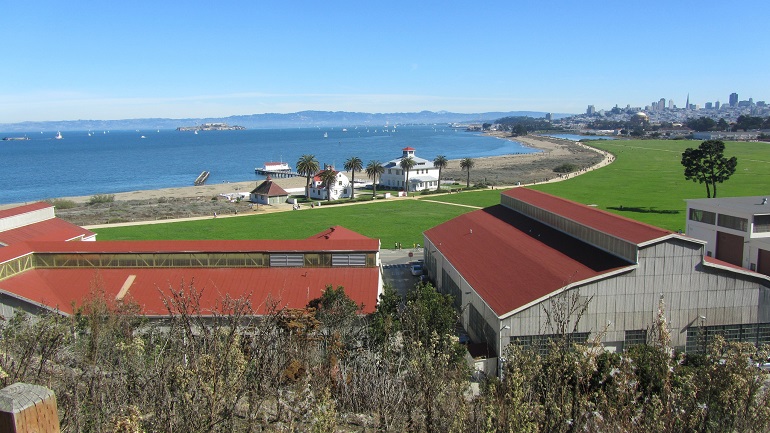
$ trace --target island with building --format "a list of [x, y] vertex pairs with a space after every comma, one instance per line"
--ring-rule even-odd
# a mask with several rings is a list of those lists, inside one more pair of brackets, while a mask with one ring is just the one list
[[231, 126], [226, 123], [205, 123], [195, 126], [185, 126], [176, 128], [177, 131], [212, 131], [235, 130], [245, 130], [246, 128], [242, 126], [235, 125]]

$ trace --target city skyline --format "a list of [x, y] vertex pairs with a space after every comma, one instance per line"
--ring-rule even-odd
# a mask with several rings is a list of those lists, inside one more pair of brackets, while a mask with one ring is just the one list
[[[645, 106], [665, 95], [665, 100], [683, 101], [688, 93], [696, 105], [718, 100], [725, 104], [732, 92], [742, 99], [766, 100], [766, 73], [770, 60], [756, 51], [763, 41], [745, 37], [745, 32], [727, 31], [727, 26], [761, 30], [770, 8], [765, 2], [747, 1], [728, 8], [717, 2], [690, 4], [650, 1], [642, 9], [634, 4], [616, 4], [609, 11], [604, 2], [592, 1], [560, 5], [558, 14], [539, 5], [489, 1], [474, 5], [420, 4], [396, 1], [385, 6], [347, 2], [286, 4], [277, 2], [232, 2], [213, 7], [202, 2], [175, 4], [140, 1], [128, 4], [62, 4], [48, 0], [36, 2], [13, 2], [5, 7], [6, 61], [0, 80], [0, 123], [88, 119], [193, 118], [308, 111], [413, 112], [425, 110], [458, 112], [531, 111], [580, 114], [590, 105], [608, 109], [617, 105]], [[667, 21], [688, 23], [687, 33], [655, 32], [654, 24], [659, 22], [663, 10]]]

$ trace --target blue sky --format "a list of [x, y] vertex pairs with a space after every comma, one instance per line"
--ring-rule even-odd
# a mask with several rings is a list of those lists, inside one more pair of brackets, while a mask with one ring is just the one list
[[465, 112], [527, 110], [581, 113], [589, 103], [600, 109], [620, 105], [643, 106], [664, 97], [682, 107], [689, 91], [691, 103], [726, 102], [730, 93], [737, 92], [741, 99], [770, 100], [769, 1], [665, 1], [629, 2], [583, 1], [417, 2], [307, 1], [137, 1], [125, 2], [9, 0], [2, 7], [3, 65], [0, 69], [0, 123], [49, 120], [212, 117], [244, 114], [285, 113], [307, 110], [398, 112], [427, 110]]

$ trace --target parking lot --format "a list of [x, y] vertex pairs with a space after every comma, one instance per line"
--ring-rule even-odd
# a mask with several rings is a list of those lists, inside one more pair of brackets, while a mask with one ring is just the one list
[[[402, 297], [419, 281], [420, 277], [412, 275], [411, 268], [412, 263], [423, 259], [423, 249], [403, 249], [401, 250], [380, 250], [380, 256], [383, 267], [383, 275], [384, 283], [392, 286]], [[411, 252], [412, 257], [408, 256]]]

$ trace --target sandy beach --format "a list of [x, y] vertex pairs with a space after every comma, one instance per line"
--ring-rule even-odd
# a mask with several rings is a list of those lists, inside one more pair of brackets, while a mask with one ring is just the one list
[[[88, 205], [93, 196], [63, 197], [57, 199], [76, 204], [67, 209], [62, 206], [57, 207], [57, 216], [79, 225], [86, 225], [140, 221], [146, 221], [203, 216], [244, 214], [259, 211], [270, 211], [270, 207], [256, 207], [245, 201], [235, 203], [222, 198], [220, 194], [249, 193], [262, 181], [247, 181], [114, 193], [114, 202]], [[584, 145], [567, 140], [538, 136], [511, 137], [506, 133], [493, 132], [488, 134], [503, 139], [511, 139], [540, 150], [536, 153], [473, 158], [475, 164], [470, 173], [470, 184], [485, 184], [501, 187], [558, 180], [559, 176], [554, 172], [554, 168], [565, 163], [571, 163], [582, 169], [586, 169], [607, 163], [607, 156]], [[442, 171], [442, 180], [452, 179], [464, 186], [468, 173], [460, 169], [458, 160], [450, 160], [447, 168]], [[290, 193], [302, 194], [306, 179], [302, 177], [272, 179]], [[356, 173], [356, 178], [366, 180], [366, 173]], [[0, 209], [7, 208], [14, 205], [1, 205]]]

